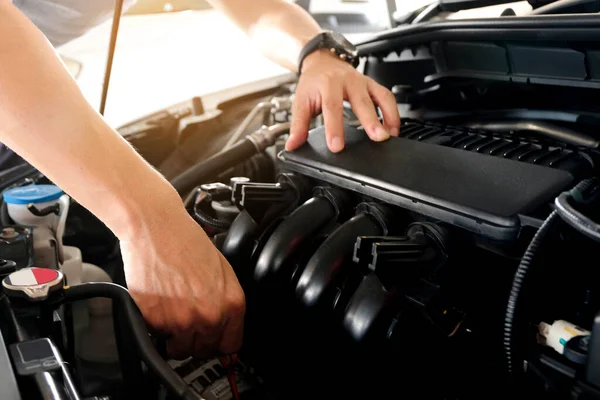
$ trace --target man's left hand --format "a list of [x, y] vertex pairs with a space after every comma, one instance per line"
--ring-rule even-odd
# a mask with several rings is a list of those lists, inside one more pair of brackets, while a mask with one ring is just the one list
[[[348, 101], [369, 137], [375, 141], [385, 141], [391, 136], [398, 136], [400, 127], [400, 117], [394, 95], [387, 89], [368, 77], [360, 73], [349, 64], [340, 60], [326, 50], [320, 50], [310, 55], [305, 59], [295, 96], [292, 112], [292, 124], [289, 138], [286, 144], [286, 150], [291, 151], [299, 147], [306, 142], [312, 117], [322, 112], [326, 134], [328, 147], [333, 152], [338, 152], [344, 149], [344, 137], [343, 104], [344, 100]], [[383, 118], [383, 125], [376, 110], [376, 104], [381, 111]]]

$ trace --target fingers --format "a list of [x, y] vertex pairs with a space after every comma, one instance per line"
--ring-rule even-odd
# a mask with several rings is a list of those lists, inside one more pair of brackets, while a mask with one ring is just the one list
[[292, 151], [296, 149], [306, 142], [308, 135], [312, 113], [308, 96], [296, 95], [292, 107], [292, 119], [290, 131], [290, 135], [286, 143], [285, 147], [287, 151]]
[[[328, 147], [332, 152], [340, 152], [344, 147], [343, 112], [344, 91], [341, 81], [330, 80], [323, 85], [320, 91], [321, 105], [325, 128]], [[304, 144], [307, 139], [313, 112], [310, 101], [311, 97], [300, 92], [296, 95], [293, 106], [292, 113], [292, 125], [290, 131], [290, 136], [286, 144], [286, 150], [292, 151]]]
[[169, 330], [171, 337], [167, 342], [167, 353], [174, 359], [179, 360], [184, 359], [190, 356], [201, 357], [207, 355], [208, 351], [214, 349], [219, 340], [220, 334], [217, 324], [212, 320], [217, 317], [207, 317], [205, 310], [194, 309], [191, 303], [188, 307], [169, 307], [170, 313]]
[[[303, 81], [299, 86], [293, 103], [290, 136], [285, 146], [287, 151], [293, 151], [305, 143], [307, 139], [313, 114], [320, 108], [323, 115], [328, 148], [333, 152], [338, 152], [344, 149], [344, 125], [343, 102], [346, 98], [350, 103], [354, 112], [368, 135], [374, 141], [385, 141], [391, 136], [398, 136], [400, 128], [400, 117], [395, 98], [389, 90], [372, 79], [359, 74], [354, 69], [351, 73], [345, 71], [339, 75], [329, 74], [325, 80], [322, 76], [305, 76]], [[376, 106], [380, 108], [383, 118], [383, 125], [380, 121]]]
[[390, 134], [392, 136], [398, 136], [400, 127], [400, 116], [395, 97], [388, 89], [374, 81], [374, 80], [368, 77], [367, 82], [368, 90], [371, 96], [379, 107], [382, 113], [384, 122], [384, 126]]
[[191, 356], [198, 358], [207, 358], [213, 356], [217, 347], [217, 341], [208, 341], [205, 335], [192, 331], [180, 333], [168, 340], [166, 344], [166, 349], [169, 357], [175, 360], [184, 360]]
[[244, 328], [244, 318], [234, 318], [229, 320], [223, 332], [223, 336], [221, 341], [218, 347], [219, 351], [223, 354], [232, 354], [238, 352], [242, 345]]
[[244, 293], [233, 270], [223, 256], [219, 254], [222, 271], [224, 275], [225, 285], [222, 291], [223, 295], [221, 302], [221, 307], [205, 305], [201, 306], [199, 302], [194, 302], [189, 312], [182, 312], [183, 307], [179, 307], [177, 314], [171, 317], [174, 329], [174, 335], [167, 343], [167, 353], [175, 359], [183, 359], [190, 356], [199, 357], [206, 357], [213, 356], [217, 352], [221, 354], [231, 354], [237, 352], [241, 347], [243, 339], [244, 319], [246, 308], [246, 301]]
[[338, 152], [344, 149], [344, 128], [343, 111], [344, 91], [341, 82], [333, 81], [329, 81], [321, 94], [322, 100], [322, 110], [328, 147], [333, 152]]
[[221, 354], [233, 354], [239, 351], [242, 345], [243, 337], [244, 319], [235, 317], [229, 320], [219, 338], [212, 337], [204, 333], [193, 330], [179, 333], [171, 337], [166, 344], [166, 349], [169, 356], [175, 360], [182, 360], [191, 356], [202, 358], [210, 357], [215, 355], [215, 350]]
[[187, 332], [178, 334], [167, 341], [166, 345], [166, 349], [169, 356], [170, 357], [175, 360], [183, 360], [189, 357], [193, 353], [194, 345], [194, 336], [195, 336], [193, 332]]
[[228, 316], [219, 345], [219, 351], [223, 354], [232, 354], [238, 351], [242, 345], [244, 329], [244, 318], [246, 310], [246, 299], [235, 274], [231, 267], [225, 267], [224, 272], [226, 276], [227, 284], [227, 289], [226, 300], [229, 305], [229, 311]]
[[376, 111], [375, 105], [370, 95], [367, 85], [355, 85], [348, 88], [348, 98], [351, 104], [353, 111], [360, 121], [367, 134], [372, 140], [380, 142], [387, 140], [390, 136], [390, 134], [379, 121], [379, 117]]
[[199, 333], [194, 334], [193, 346], [191, 350], [191, 354], [195, 357], [200, 358], [206, 358], [210, 357], [214, 355], [218, 345], [218, 340], [209, 340], [203, 335]]

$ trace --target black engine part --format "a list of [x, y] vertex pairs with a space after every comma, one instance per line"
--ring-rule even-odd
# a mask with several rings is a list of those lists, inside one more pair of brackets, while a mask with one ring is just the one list
[[[282, 168], [309, 176], [466, 229], [474, 233], [496, 240], [512, 240], [518, 237], [522, 225], [522, 216], [533, 213], [542, 205], [550, 203], [558, 193], [576, 183], [575, 176], [589, 174], [593, 167], [591, 156], [565, 148], [551, 147], [547, 143], [483, 132], [474, 133], [461, 128], [445, 129], [421, 125], [422, 135], [415, 135], [414, 122], [405, 122], [400, 132], [408, 137], [391, 138], [384, 143], [371, 141], [362, 129], [346, 127], [345, 132], [347, 145], [343, 152], [335, 154], [328, 151], [323, 130], [318, 128], [312, 132], [306, 145], [294, 152], [281, 152], [279, 157], [283, 164]], [[488, 147], [494, 147], [498, 154]]]

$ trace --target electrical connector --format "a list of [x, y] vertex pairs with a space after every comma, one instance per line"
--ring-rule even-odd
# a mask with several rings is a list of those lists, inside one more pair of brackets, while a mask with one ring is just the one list
[[565, 346], [570, 339], [577, 336], [589, 335], [590, 332], [576, 325], [564, 320], [555, 320], [552, 325], [542, 322], [538, 325], [538, 330], [539, 334], [538, 338], [540, 344], [548, 346], [552, 348], [560, 354], [564, 354]]

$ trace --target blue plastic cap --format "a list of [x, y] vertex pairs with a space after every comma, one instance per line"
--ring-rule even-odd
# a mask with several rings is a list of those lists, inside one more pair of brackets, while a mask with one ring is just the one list
[[6, 190], [3, 194], [4, 201], [8, 204], [14, 204], [23, 205], [33, 203], [40, 203], [53, 201], [58, 199], [63, 195], [63, 191], [58, 187], [54, 185], [26, 185], [28, 186], [17, 187], [12, 189]]

